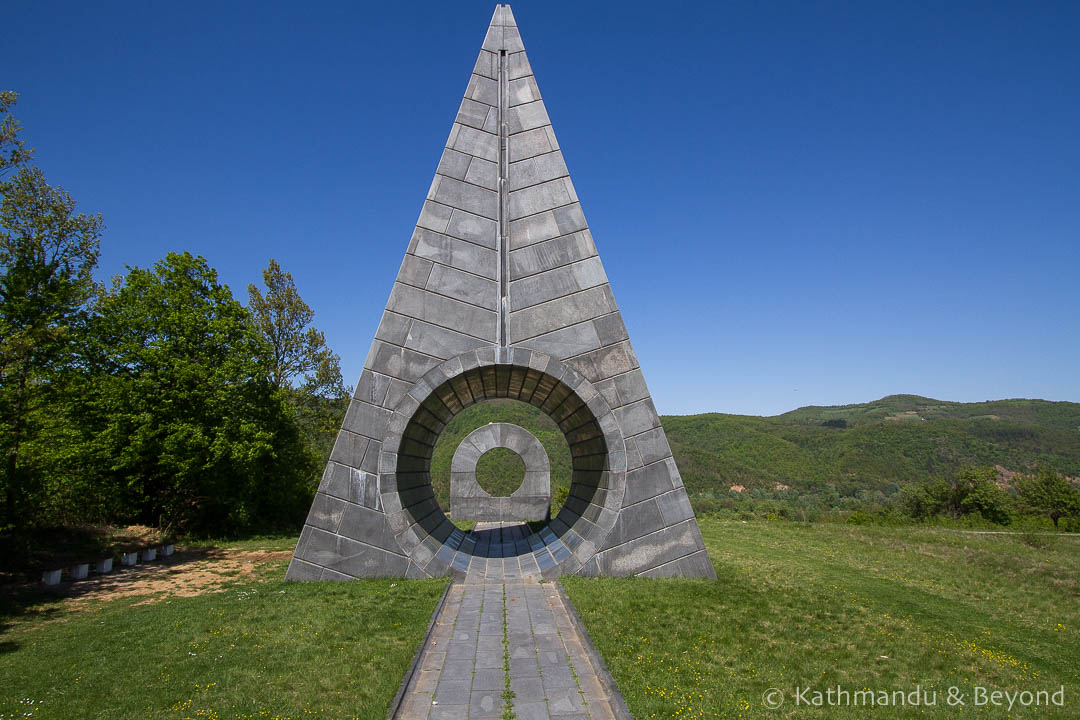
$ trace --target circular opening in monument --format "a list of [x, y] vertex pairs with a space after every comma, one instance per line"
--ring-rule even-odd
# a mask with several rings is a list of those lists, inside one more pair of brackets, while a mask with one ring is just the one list
[[[489, 364], [478, 351], [448, 361], [427, 375], [394, 412], [403, 430], [384, 441], [380, 463], [394, 463], [388, 491], [397, 494], [387, 507], [401, 506], [391, 512], [391, 525], [399, 544], [417, 566], [430, 575], [467, 571], [471, 557], [501, 558], [520, 557], [521, 572], [561, 573], [599, 550], [613, 526], [625, 485], [626, 456], [621, 431], [605, 399], [581, 375], [553, 359], [527, 351], [513, 356], [527, 359], [521, 364]], [[432, 488], [432, 457], [441, 435], [459, 413], [480, 402], [506, 399], [521, 401], [539, 409], [555, 424], [569, 448], [572, 479], [566, 501], [553, 519], [503, 528], [493, 535], [482, 529], [467, 533], [453, 525]]]
[[476, 479], [481, 488], [490, 495], [494, 497], [508, 497], [522, 486], [525, 478], [525, 463], [519, 454], [507, 448], [495, 448], [481, 455], [476, 467]]
[[[552, 418], [539, 408], [525, 402], [508, 398], [498, 398], [490, 400], [483, 400], [461, 410], [449, 421], [439, 435], [432, 452], [430, 476], [436, 502], [445, 510], [450, 510], [451, 462], [461, 443], [475, 430], [491, 423], [509, 423], [523, 428], [534, 436], [543, 445], [549, 464], [550, 517], [556, 517], [568, 497], [573, 473], [570, 449], [562, 431]], [[455, 526], [465, 531], [473, 530], [475, 520], [456, 517], [450, 512], [449, 517]]]

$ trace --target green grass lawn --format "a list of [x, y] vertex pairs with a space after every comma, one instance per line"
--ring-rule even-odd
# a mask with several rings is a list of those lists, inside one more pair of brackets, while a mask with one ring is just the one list
[[[700, 524], [718, 576], [718, 581], [563, 578], [563, 583], [636, 718], [912, 717], [927, 714], [943, 717], [1080, 717], [1080, 537], [1054, 537], [1047, 548], [1030, 547], [1019, 535], [972, 535], [936, 529], [703, 520]], [[936, 707], [814, 707], [796, 703], [795, 690], [808, 687], [824, 692], [838, 686], [852, 692], [865, 689], [937, 692]], [[1065, 707], [998, 707], [974, 705], [975, 686], [1004, 691], [1064, 690]], [[770, 687], [783, 691], [784, 704], [776, 710], [765, 708], [762, 697]], [[954, 686], [967, 696], [964, 708], [947, 703], [948, 689]]]
[[[426, 628], [446, 582], [376, 580], [341, 583], [284, 583], [285, 560], [262, 565], [255, 577], [231, 583], [224, 590], [190, 598], [172, 597], [145, 604], [146, 597], [99, 602], [76, 609], [54, 602], [21, 609], [20, 614], [0, 616], [0, 718], [338, 718], [383, 719]], [[263, 538], [234, 544], [242, 550], [288, 550], [290, 540]]]

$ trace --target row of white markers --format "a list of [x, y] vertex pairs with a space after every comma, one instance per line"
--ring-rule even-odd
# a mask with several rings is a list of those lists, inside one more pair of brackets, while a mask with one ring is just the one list
[[[136, 565], [139, 561], [146, 562], [156, 561], [159, 553], [163, 557], [171, 556], [174, 551], [174, 545], [169, 544], [160, 546], [125, 552], [121, 552], [120, 559], [121, 565], [128, 567]], [[42, 580], [45, 585], [55, 585], [60, 584], [64, 568], [44, 571]], [[90, 564], [84, 563], [73, 566], [69, 569], [71, 580], [79, 580], [87, 578], [89, 574]], [[94, 562], [95, 574], [106, 574], [113, 571], [114, 557], [109, 557]]]

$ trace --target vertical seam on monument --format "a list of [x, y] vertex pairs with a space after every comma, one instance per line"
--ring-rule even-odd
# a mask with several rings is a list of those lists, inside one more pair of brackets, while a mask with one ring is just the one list
[[497, 273], [499, 277], [499, 314], [497, 331], [500, 360], [505, 359], [501, 356], [508, 344], [509, 291], [508, 284], [509, 268], [508, 205], [509, 201], [508, 192], [508, 124], [507, 119], [508, 97], [508, 56], [504, 46], [499, 52], [498, 87], [498, 130], [499, 134], [498, 155], [498, 185], [499, 189], [498, 210], [498, 249], [499, 257]]

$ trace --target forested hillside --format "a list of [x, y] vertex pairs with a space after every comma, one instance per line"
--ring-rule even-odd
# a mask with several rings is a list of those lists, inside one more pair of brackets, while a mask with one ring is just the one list
[[1041, 463], [1073, 477], [1080, 475], [1080, 404], [1037, 400], [1007, 400], [973, 403], [953, 403], [910, 395], [895, 395], [865, 404], [824, 407], [804, 407], [772, 418], [719, 414], [662, 417], [662, 421], [690, 494], [729, 491], [731, 487], [773, 491], [784, 485], [797, 492], [820, 492], [850, 497], [876, 490], [889, 495], [905, 484], [949, 476], [962, 467], [972, 465], [1000, 466], [1007, 473], [1031, 471]]

